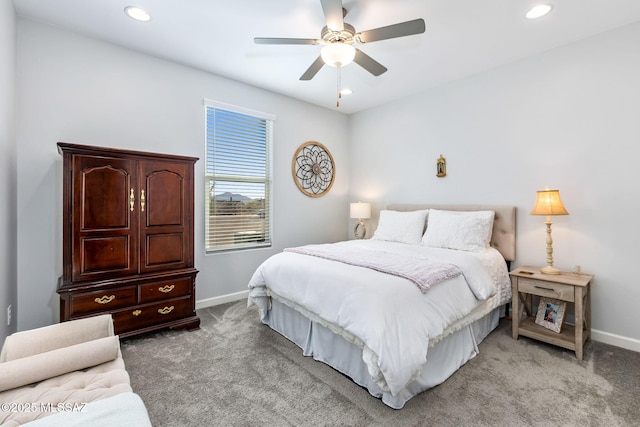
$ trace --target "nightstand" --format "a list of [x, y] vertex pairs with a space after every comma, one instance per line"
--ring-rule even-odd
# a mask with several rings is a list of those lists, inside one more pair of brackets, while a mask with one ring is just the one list
[[[515, 340], [521, 335], [575, 351], [578, 360], [583, 361], [583, 345], [590, 336], [591, 327], [590, 320], [590, 301], [591, 297], [590, 286], [593, 276], [588, 274], [579, 274], [563, 271], [557, 275], [540, 274], [540, 267], [524, 266], [516, 269], [510, 273], [512, 288], [512, 335]], [[536, 316], [533, 310], [534, 297], [547, 297], [571, 303], [574, 307], [575, 325], [563, 322], [560, 334], [545, 328], [535, 323]], [[524, 320], [522, 314], [526, 314]]]

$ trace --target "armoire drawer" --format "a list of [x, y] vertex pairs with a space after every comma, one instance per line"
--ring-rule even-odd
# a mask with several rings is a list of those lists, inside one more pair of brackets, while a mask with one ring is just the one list
[[111, 289], [104, 289], [99, 291], [76, 293], [71, 294], [70, 299], [70, 316], [75, 316], [112, 310], [136, 304], [136, 286]]
[[192, 291], [193, 281], [192, 277], [191, 276], [184, 278], [178, 278], [174, 280], [164, 280], [164, 281], [140, 285], [140, 303], [146, 303], [190, 295]]
[[180, 298], [172, 299], [153, 304], [142, 305], [131, 307], [127, 309], [114, 312], [112, 314], [116, 334], [124, 333], [133, 330], [164, 323], [190, 316], [194, 316], [192, 297], [190, 296]]

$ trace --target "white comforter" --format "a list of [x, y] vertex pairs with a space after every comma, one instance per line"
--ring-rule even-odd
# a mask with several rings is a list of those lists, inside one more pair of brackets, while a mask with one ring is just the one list
[[395, 395], [419, 375], [425, 363], [430, 340], [439, 339], [447, 328], [469, 314], [485, 300], [496, 294], [494, 307], [509, 300], [510, 287], [506, 265], [500, 253], [492, 248], [480, 253], [440, 249], [375, 240], [354, 240], [337, 244], [403, 254], [419, 259], [427, 259], [453, 263], [462, 269], [464, 275], [436, 284], [425, 295], [409, 280], [369, 269], [293, 252], [283, 252], [269, 258], [255, 272], [249, 284], [249, 305], [257, 304], [264, 316], [268, 306], [268, 296], [272, 295], [352, 342], [363, 348], [363, 360], [368, 367], [369, 373], [380, 389]]

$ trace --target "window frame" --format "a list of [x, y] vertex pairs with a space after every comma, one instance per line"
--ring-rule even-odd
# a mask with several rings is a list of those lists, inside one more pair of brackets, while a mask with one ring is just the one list
[[[205, 216], [205, 253], [209, 254], [232, 251], [271, 247], [273, 239], [273, 169], [272, 165], [274, 124], [276, 120], [276, 115], [233, 105], [204, 98], [205, 125], [205, 164], [204, 168]], [[219, 110], [225, 112], [248, 116], [265, 121], [265, 176], [261, 177], [225, 173], [217, 174], [212, 169], [213, 165], [209, 162], [214, 158], [210, 151], [210, 147], [215, 145], [215, 133], [210, 127], [209, 119], [210, 109]], [[264, 240], [225, 244], [217, 246], [210, 246], [211, 240], [211, 221], [210, 217], [213, 187], [211, 185], [211, 181], [218, 182], [264, 185], [265, 208], [264, 229]]]

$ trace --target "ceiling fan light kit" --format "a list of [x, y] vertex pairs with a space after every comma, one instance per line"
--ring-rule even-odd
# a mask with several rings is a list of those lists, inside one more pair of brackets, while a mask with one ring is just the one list
[[352, 63], [356, 53], [355, 49], [352, 45], [343, 43], [332, 43], [323, 47], [321, 51], [321, 57], [325, 64], [334, 67], [342, 67]]
[[257, 37], [253, 39], [256, 44], [290, 44], [323, 45], [320, 55], [303, 74], [299, 79], [304, 81], [310, 80], [317, 74], [324, 64], [338, 68], [338, 98], [340, 98], [340, 68], [355, 62], [374, 76], [379, 76], [388, 69], [354, 46], [356, 43], [360, 44], [424, 33], [425, 29], [425, 24], [422, 18], [357, 33], [354, 27], [343, 20], [347, 10], [343, 8], [342, 0], [321, 0], [322, 9], [325, 17], [326, 25], [321, 32], [321, 37], [317, 39], [285, 38], [275, 38]]

